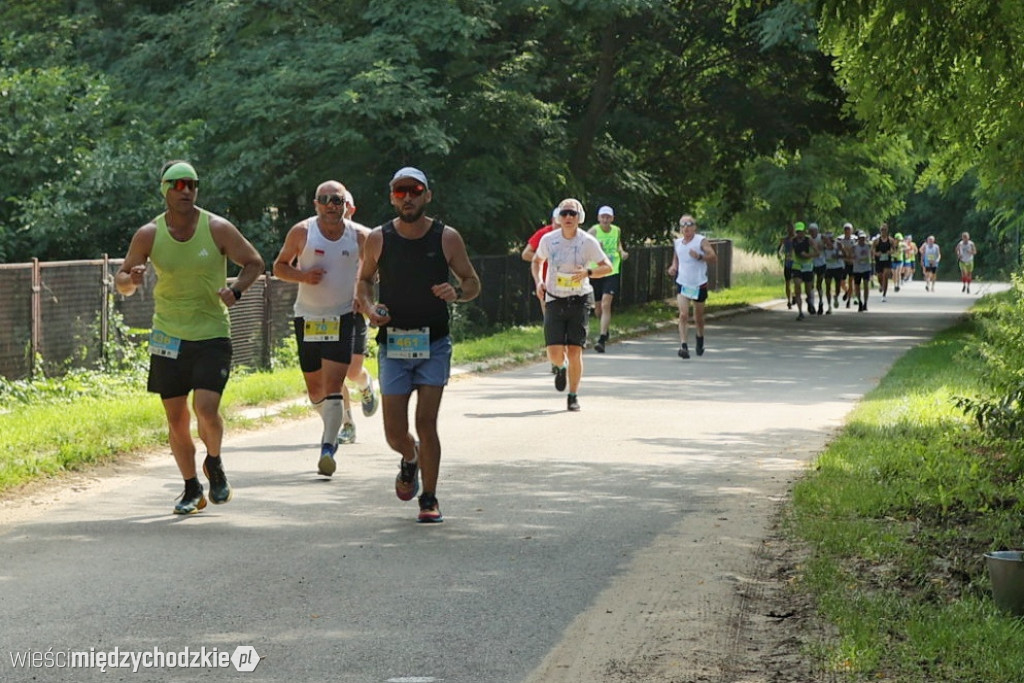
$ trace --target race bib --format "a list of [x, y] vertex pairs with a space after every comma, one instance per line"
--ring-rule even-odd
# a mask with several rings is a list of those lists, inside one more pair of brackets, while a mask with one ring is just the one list
[[700, 292], [700, 286], [695, 286], [681, 285], [680, 290], [680, 294], [688, 299], [694, 300], [698, 299]]
[[173, 359], [177, 358], [180, 352], [181, 339], [169, 335], [157, 329], [152, 329], [149, 339], [149, 351], [151, 355], [164, 357]]
[[340, 341], [341, 324], [340, 317], [309, 318], [304, 318], [303, 331], [303, 340], [307, 342], [327, 342]]
[[574, 274], [568, 273], [556, 273], [556, 285], [562, 289], [567, 289], [582, 290], [583, 285], [582, 280], [573, 280]]
[[387, 328], [387, 358], [408, 359], [426, 359], [430, 357], [430, 343], [429, 326], [416, 329], [409, 329]]

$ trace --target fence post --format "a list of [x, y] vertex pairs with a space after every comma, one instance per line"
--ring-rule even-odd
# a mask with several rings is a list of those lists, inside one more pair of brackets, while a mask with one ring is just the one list
[[262, 360], [264, 369], [268, 371], [271, 367], [273, 352], [272, 346], [273, 342], [273, 312], [272, 271], [267, 271], [264, 276], [263, 299], [263, 335], [264, 339]]
[[30, 337], [31, 356], [29, 365], [30, 369], [30, 376], [35, 376], [37, 371], [37, 360], [41, 347], [42, 324], [41, 307], [41, 296], [42, 288], [40, 263], [38, 258], [32, 257], [31, 293], [31, 328]]
[[101, 287], [102, 303], [100, 313], [100, 334], [99, 345], [100, 361], [104, 368], [107, 357], [106, 348], [108, 344], [110, 308], [110, 299], [109, 258], [108, 254], [104, 253], [102, 267], [100, 282]]

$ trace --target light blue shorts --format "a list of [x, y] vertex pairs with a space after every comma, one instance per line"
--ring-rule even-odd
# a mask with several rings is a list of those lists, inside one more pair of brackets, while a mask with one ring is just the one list
[[416, 386], [446, 386], [450, 375], [452, 348], [452, 341], [449, 335], [430, 342], [430, 358], [424, 359], [387, 358], [386, 344], [379, 345], [378, 367], [379, 383], [382, 395], [410, 395]]

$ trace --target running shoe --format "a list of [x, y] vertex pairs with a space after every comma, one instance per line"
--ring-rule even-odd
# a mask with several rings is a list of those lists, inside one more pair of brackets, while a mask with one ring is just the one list
[[367, 387], [362, 393], [362, 399], [361, 401], [362, 411], [365, 417], [370, 417], [374, 415], [378, 408], [379, 404], [379, 399], [373, 377], [368, 372], [369, 382]]
[[419, 505], [420, 511], [417, 520], [418, 523], [438, 523], [443, 522], [443, 517], [436, 496], [432, 493], [425, 493], [419, 497]]
[[567, 398], [567, 410], [572, 412], [576, 412], [580, 411], [580, 407], [577, 396], [574, 394], [569, 394]]
[[233, 496], [233, 491], [227, 481], [223, 468], [221, 457], [214, 458], [208, 455], [203, 464], [203, 471], [205, 476], [209, 479], [210, 485], [210, 501], [214, 504], [221, 504], [229, 502]]
[[339, 445], [344, 444], [353, 444], [356, 440], [356, 429], [354, 423], [350, 422], [344, 422], [338, 436], [337, 442]]
[[[395, 491], [398, 498], [403, 501], [408, 501], [413, 499], [417, 494], [419, 490], [418, 471], [418, 466], [417, 462], [409, 462], [402, 457], [400, 464], [400, 471], [395, 480]], [[415, 452], [418, 461], [418, 448]]]
[[185, 481], [183, 493], [180, 502], [175, 505], [173, 513], [183, 515], [196, 513], [205, 508], [207, 502], [203, 492], [203, 488], [196, 477], [195, 478]]
[[554, 383], [556, 390], [560, 392], [565, 391], [567, 384], [567, 368], [563, 366], [559, 368], [555, 374]]
[[696, 354], [701, 357], [704, 353], [705, 348], [704, 347], [704, 336], [697, 336], [696, 341]]
[[336, 466], [335, 455], [337, 446], [325, 442], [322, 446], [321, 455], [318, 462], [318, 473], [324, 476], [331, 477], [336, 470]]
[[797, 321], [801, 321], [805, 319], [804, 313], [802, 312], [800, 312], [797, 317], [796, 319]]
[[678, 352], [678, 357], [685, 359], [689, 359], [690, 355], [686, 344], [682, 344]]
[[824, 311], [824, 305], [823, 303], [819, 301], [817, 312], [818, 315], [823, 315]]
[[595, 345], [595, 350], [599, 353], [605, 353], [605, 344], [607, 340], [607, 335], [601, 335], [598, 341]]

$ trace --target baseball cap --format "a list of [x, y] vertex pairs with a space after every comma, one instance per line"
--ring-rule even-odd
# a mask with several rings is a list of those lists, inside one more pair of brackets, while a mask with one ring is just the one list
[[597, 214], [600, 218], [601, 215], [610, 215], [614, 216], [614, 212], [612, 207], [606, 205], [600, 207]]
[[426, 189], [429, 189], [429, 184], [426, 175], [420, 170], [414, 167], [403, 167], [396, 172], [390, 182], [390, 186], [394, 187], [395, 183], [400, 180], [406, 178], [411, 178], [423, 184]]
[[894, 236], [897, 240], [902, 240], [903, 238], [903, 237], [902, 233], [897, 232]]
[[794, 225], [794, 230], [798, 232], [803, 231], [807, 228], [803, 222], [796, 222]]
[[808, 229], [815, 231], [816, 231], [820, 228], [819, 227], [817, 223], [810, 223], [808, 227]]
[[852, 229], [853, 227], [852, 223], [847, 222], [843, 224], [843, 228], [845, 229], [848, 228]]

